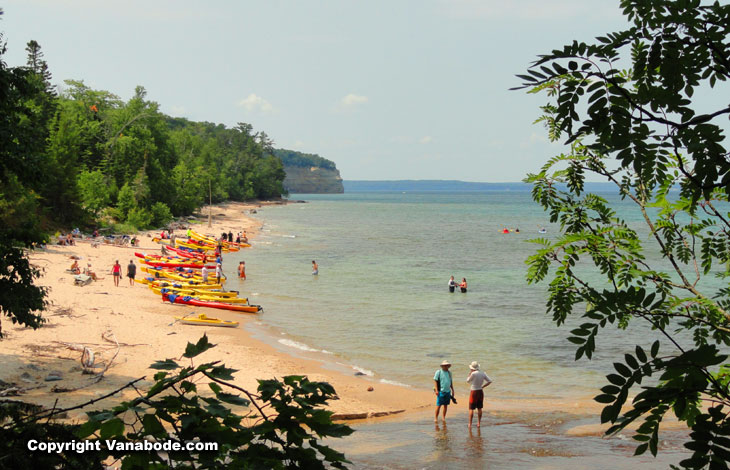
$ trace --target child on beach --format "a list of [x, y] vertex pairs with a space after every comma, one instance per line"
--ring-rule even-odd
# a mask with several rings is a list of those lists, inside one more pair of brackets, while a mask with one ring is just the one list
[[469, 409], [469, 422], [468, 427], [471, 428], [473, 419], [474, 409], [478, 409], [478, 418], [477, 429], [481, 426], [483, 403], [484, 394], [483, 389], [490, 385], [492, 381], [486, 373], [480, 369], [480, 365], [474, 360], [470, 365], [470, 372], [467, 378], [467, 382], [471, 384], [470, 388]]
[[121, 275], [121, 265], [120, 265], [118, 260], [117, 259], [114, 265], [113, 264], [112, 272], [114, 280], [114, 284], [117, 288], [119, 286], [119, 282]]
[[245, 261], [241, 261], [238, 268], [239, 278], [246, 280], [245, 267]]
[[318, 275], [318, 266], [314, 259], [313, 261], [312, 259], [312, 275]]

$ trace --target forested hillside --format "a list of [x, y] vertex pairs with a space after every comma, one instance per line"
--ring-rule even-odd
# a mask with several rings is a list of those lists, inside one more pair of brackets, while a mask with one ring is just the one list
[[[6, 83], [0, 84], [2, 95], [0, 166], [0, 208], [4, 209], [1, 223], [34, 226], [39, 222], [45, 227], [106, 223], [123, 223], [138, 229], [162, 225], [174, 216], [188, 214], [207, 201], [210, 187], [213, 201], [279, 197], [283, 191], [284, 170], [280, 160], [273, 155], [272, 142], [264, 132], [255, 132], [250, 124], [242, 123], [231, 129], [222, 125], [170, 117], [160, 112], [158, 104], [147, 99], [145, 88], [138, 86], [132, 98], [125, 102], [110, 91], [91, 89], [81, 81], [67, 80], [62, 87], [54, 87], [39, 44], [32, 40], [27, 46], [27, 64], [11, 68], [2, 63]], [[0, 37], [0, 62], [6, 49]]]

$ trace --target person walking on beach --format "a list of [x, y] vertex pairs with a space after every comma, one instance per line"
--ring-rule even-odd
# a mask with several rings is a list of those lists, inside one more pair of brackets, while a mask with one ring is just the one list
[[136, 274], [136, 266], [133, 261], [134, 260], [130, 260], [129, 264], [127, 267], [127, 277], [129, 278], [130, 286], [134, 286], [134, 281]]
[[217, 284], [219, 284], [221, 283], [221, 279], [223, 276], [221, 263], [218, 263], [216, 266], [215, 272], [216, 276]]
[[454, 294], [456, 285], [454, 276], [452, 275], [449, 280], [448, 283], [449, 292]]
[[442, 418], [445, 424], [445, 419], [448, 407], [454, 395], [452, 376], [450, 370], [451, 365], [446, 359], [441, 363], [439, 371], [438, 369], [434, 376], [434, 391], [437, 395], [437, 399], [434, 422], [437, 423], [439, 412], [443, 406], [443, 411]]
[[467, 291], [467, 282], [465, 278], [462, 278], [462, 280], [460, 284], [459, 285], [461, 293], [466, 293]]
[[241, 261], [238, 268], [239, 278], [246, 280], [245, 267], [245, 261]]
[[202, 282], [205, 284], [209, 283], [208, 282], [208, 269], [206, 265], [203, 265], [201, 272]]
[[477, 409], [478, 413], [478, 418], [477, 429], [481, 426], [484, 392], [483, 390], [493, 382], [486, 373], [480, 369], [480, 365], [474, 360], [470, 365], [470, 372], [466, 382], [470, 383], [469, 412], [469, 422], [468, 427], [471, 428], [473, 419], [474, 410]]
[[121, 274], [121, 265], [120, 265], [118, 260], [117, 259], [114, 265], [113, 264], [112, 272], [115, 286], [118, 287]]
[[314, 261], [316, 260], [312, 260], [312, 275], [318, 275], [318, 264]]

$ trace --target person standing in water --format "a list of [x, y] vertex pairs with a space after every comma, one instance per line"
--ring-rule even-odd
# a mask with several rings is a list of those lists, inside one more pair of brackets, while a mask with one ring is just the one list
[[460, 284], [459, 283], [460, 290], [462, 293], [466, 293], [467, 291], [467, 282], [465, 278], [462, 278], [462, 280]]
[[448, 407], [454, 395], [454, 392], [451, 373], [449, 369], [452, 365], [446, 359], [441, 363], [439, 371], [438, 369], [434, 376], [434, 391], [437, 396], [435, 416], [434, 422], [437, 423], [439, 412], [443, 406], [443, 411], [442, 418], [445, 424], [445, 419]]
[[315, 260], [312, 260], [312, 275], [318, 275], [318, 265]]
[[238, 268], [239, 278], [246, 280], [245, 265], [245, 261], [241, 261]]
[[493, 382], [486, 373], [480, 369], [480, 365], [475, 361], [470, 364], [470, 372], [467, 381], [470, 385], [469, 410], [469, 422], [468, 427], [471, 428], [473, 419], [474, 409], [477, 409], [478, 413], [478, 419], [477, 428], [480, 428], [482, 418], [482, 414], [484, 394], [483, 390]]
[[455, 289], [456, 285], [454, 276], [451, 276], [448, 282], [448, 283], [449, 292], [451, 293], [455, 292]]

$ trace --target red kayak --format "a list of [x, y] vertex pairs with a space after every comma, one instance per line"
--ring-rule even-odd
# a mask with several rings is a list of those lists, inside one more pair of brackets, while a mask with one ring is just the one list
[[182, 257], [186, 258], [202, 260], [205, 256], [204, 254], [188, 250], [184, 250], [180, 248], [172, 247], [166, 247], [166, 249], [175, 253]]
[[[156, 267], [177, 268], [177, 267], [198, 269], [202, 269], [203, 265], [199, 264], [191, 263], [173, 263], [153, 261], [144, 258], [141, 262], [150, 266]], [[206, 267], [209, 269], [216, 270], [216, 265], [207, 265]]]
[[235, 311], [251, 313], [257, 313], [264, 309], [258, 305], [248, 305], [234, 304], [216, 301], [208, 301], [200, 300], [187, 296], [178, 295], [163, 293], [162, 296], [163, 301], [179, 304], [191, 305], [201, 307], [205, 307], [230, 310]]

